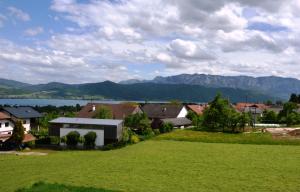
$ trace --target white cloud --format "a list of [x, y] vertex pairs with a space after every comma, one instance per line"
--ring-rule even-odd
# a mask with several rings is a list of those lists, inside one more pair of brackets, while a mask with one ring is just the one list
[[7, 8], [11, 16], [15, 17], [15, 18], [20, 20], [23, 21], [29, 21], [31, 19], [29, 14], [23, 11], [22, 10], [12, 6], [11, 6]]
[[[299, 38], [300, 32], [300, 7], [299, 0], [217, 0], [213, 1], [203, 0], [155, 0], [151, 1], [131, 0], [110, 1], [106, 0], [81, 1], [71, 0], [53, 0], [51, 7], [51, 18], [59, 18], [59, 22], [62, 23], [67, 20], [64, 33], [53, 32], [51, 38], [43, 42], [35, 42], [42, 47], [30, 46], [26, 48], [15, 44], [11, 48], [0, 53], [0, 62], [9, 63], [9, 61], [22, 68], [24, 74], [30, 74], [38, 76], [50, 80], [53, 76], [45, 74], [55, 74], [55, 67], [65, 68], [73, 68], [59, 71], [61, 80], [69, 81], [73, 78], [75, 82], [86, 81], [100, 81], [99, 77], [117, 81], [135, 76], [149, 78], [157, 74], [155, 67], [145, 67], [146, 72], [141, 69], [138, 75], [129, 65], [143, 66], [148, 65], [162, 65], [164, 69], [159, 70], [159, 75], [168, 75], [182, 73], [206, 73], [228, 75], [253, 75], [257, 76], [274, 74], [297, 77], [300, 73], [300, 66], [296, 64], [299, 60], [300, 44]], [[33, 28], [25, 31], [25, 34], [33, 36], [43, 32], [42, 28]], [[14, 12], [14, 16], [22, 20], [29, 20], [31, 16], [27, 17], [21, 14], [13, 8], [10, 12]], [[249, 26], [258, 23], [262, 23], [261, 29], [252, 30]], [[271, 26], [280, 26], [284, 30], [278, 31], [267, 28]], [[245, 15], [245, 10], [251, 10], [255, 13], [251, 16]], [[69, 75], [83, 72], [84, 76]], [[13, 54], [13, 49], [18, 50]], [[25, 64], [21, 65], [23, 59]], [[72, 25], [67, 24], [72, 21]]]
[[44, 32], [44, 29], [41, 27], [37, 27], [33, 28], [30, 28], [24, 31], [25, 35], [30, 36], [35, 36], [40, 34]]

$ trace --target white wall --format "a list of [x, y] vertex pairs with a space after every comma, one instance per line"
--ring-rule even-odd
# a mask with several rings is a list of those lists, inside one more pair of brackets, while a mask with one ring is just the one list
[[178, 114], [177, 118], [186, 117], [187, 113], [188, 115], [188, 110], [185, 108], [187, 107], [183, 107], [179, 114]]
[[[25, 132], [27, 133], [31, 130], [30, 125], [30, 119], [22, 119], [22, 123], [24, 128], [25, 128]], [[23, 123], [23, 121], [26, 121], [26, 123]]]
[[60, 137], [66, 136], [69, 132], [73, 131], [77, 131], [80, 135], [80, 136], [84, 136], [87, 133], [91, 131], [95, 132], [97, 135], [97, 137], [95, 143], [97, 147], [105, 146], [104, 145], [104, 130], [90, 129], [85, 129], [69, 128], [60, 128]]
[[[14, 124], [9, 120], [0, 120], [1, 125], [0, 128], [0, 134], [9, 134], [10, 131], [11, 133], [11, 135], [14, 127]], [[5, 123], [7, 123], [8, 121], [9, 125], [8, 127], [5, 127]]]

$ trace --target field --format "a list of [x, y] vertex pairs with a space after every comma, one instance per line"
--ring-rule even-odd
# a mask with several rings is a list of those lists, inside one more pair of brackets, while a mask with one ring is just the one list
[[[203, 191], [207, 192], [224, 191], [232, 192], [239, 191], [247, 192], [258, 191], [299, 191], [300, 185], [300, 146], [285, 145], [262, 145], [211, 143], [162, 140], [164, 135], [157, 139], [146, 141], [117, 150], [109, 151], [59, 151], [50, 153], [46, 156], [30, 156], [0, 155], [0, 167], [1, 171], [0, 192], [12, 192], [25, 187], [21, 192], [60, 191], [76, 191], [80, 192], [87, 191], [97, 192], [106, 191], [114, 192], [119, 191], [149, 192], [180, 191]], [[40, 183], [31, 188], [33, 184], [41, 181], [46, 183]]]
[[285, 138], [279, 139], [281, 138], [273, 139], [271, 134], [267, 133], [263, 133], [259, 132], [255, 133], [244, 133], [236, 134], [216, 132], [207, 132], [187, 130], [176, 130], [172, 132], [167, 134], [163, 134], [155, 138], [157, 140], [163, 140], [186, 141], [196, 142], [213, 143], [224, 143], [241, 144], [245, 144], [268, 145], [299, 145], [300, 147], [300, 138], [294, 139], [290, 138], [290, 139]]

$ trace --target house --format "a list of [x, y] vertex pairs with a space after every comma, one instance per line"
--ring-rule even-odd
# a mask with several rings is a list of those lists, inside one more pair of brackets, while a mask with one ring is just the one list
[[253, 110], [253, 113], [258, 113], [260, 114], [265, 110], [269, 108], [270, 107], [264, 104], [256, 103], [236, 103], [236, 105], [234, 106], [237, 111], [242, 112], [252, 112]]
[[104, 107], [110, 109], [112, 113], [113, 119], [123, 119], [129, 115], [135, 114], [138, 113], [142, 113], [142, 111], [139, 106], [140, 105], [130, 103], [112, 104], [91, 103], [90, 103], [89, 103], [81, 109], [78, 113], [77, 117], [80, 118], [93, 118], [97, 114], [97, 110], [98, 110], [102, 107]]
[[[175, 121], [174, 119], [180, 118], [184, 118], [185, 120], [180, 121], [176, 120], [177, 124], [175, 125], [178, 127], [183, 127], [187, 126], [186, 122], [187, 122], [186, 116], [188, 113], [188, 111], [186, 107], [182, 105], [172, 104], [144, 104], [146, 105], [142, 106], [142, 111], [147, 114], [148, 118], [153, 121], [152, 122], [151, 124], [152, 128], [159, 128], [164, 121], [164, 120], [168, 119], [168, 121], [176, 122]], [[182, 123], [184, 124], [179, 124]]]
[[38, 128], [38, 119], [42, 117], [42, 115], [38, 112], [30, 107], [4, 107], [2, 110], [2, 112], [9, 116], [13, 122], [20, 121], [22, 122], [25, 129], [25, 133], [27, 133], [32, 129]]
[[198, 115], [202, 115], [204, 111], [204, 109], [205, 109], [209, 106], [206, 104], [194, 104], [192, 105], [187, 105], [187, 109], [197, 114]]
[[75, 131], [79, 132], [81, 136], [83, 136], [87, 133], [91, 131], [95, 132], [97, 135], [96, 141], [96, 145], [97, 147], [101, 147], [104, 145], [115, 142], [119, 141], [121, 139], [123, 128], [123, 120], [105, 119], [78, 118], [73, 118], [61, 117], [50, 121], [49, 134], [51, 136], [57, 136], [62, 137], [66, 135], [71, 131]]
[[1, 136], [0, 140], [4, 141], [3, 138], [9, 137], [12, 133], [13, 132], [14, 124], [11, 119], [8, 115], [2, 112], [0, 112], [0, 138]]
[[170, 123], [172, 124], [174, 128], [184, 128], [192, 125], [192, 121], [185, 117], [181, 117], [179, 118], [173, 118], [161, 119], [162, 123]]

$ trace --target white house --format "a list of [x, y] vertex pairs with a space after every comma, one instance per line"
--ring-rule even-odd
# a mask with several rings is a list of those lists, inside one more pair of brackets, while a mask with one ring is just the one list
[[105, 119], [78, 118], [73, 118], [61, 117], [50, 121], [51, 125], [49, 128], [49, 135], [52, 136], [60, 136], [58, 137], [66, 136], [69, 132], [74, 131], [76, 131], [82, 136], [92, 131], [96, 133], [97, 136], [95, 144], [96, 144], [96, 147], [101, 147], [107, 144], [119, 141], [120, 140], [122, 136], [123, 124], [123, 120]]
[[42, 115], [38, 112], [30, 107], [4, 107], [2, 112], [9, 116], [10, 117], [12, 121], [16, 122], [17, 121], [21, 121], [25, 129], [25, 133], [27, 133], [33, 128], [38, 128], [38, 118], [42, 117]]

